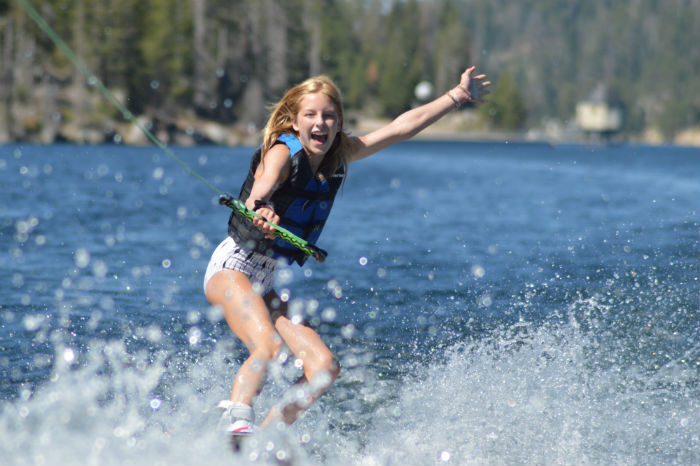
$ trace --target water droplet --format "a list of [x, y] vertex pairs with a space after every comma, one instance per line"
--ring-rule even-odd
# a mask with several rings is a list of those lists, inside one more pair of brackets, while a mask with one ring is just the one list
[[204, 234], [200, 232], [198, 232], [193, 235], [192, 240], [193, 244], [202, 247], [209, 247], [209, 243]]
[[75, 360], [75, 354], [72, 348], [65, 348], [63, 352], [63, 358], [66, 362], [71, 363]]
[[154, 343], [158, 343], [161, 340], [162, 336], [162, 332], [160, 328], [156, 325], [154, 324], [146, 328], [146, 338], [150, 341]]
[[485, 269], [480, 265], [476, 264], [471, 267], [471, 271], [472, 275], [476, 278], [482, 278], [485, 274]]
[[493, 302], [491, 296], [487, 294], [481, 296], [479, 300], [480, 305], [486, 307], [490, 306], [492, 303]]
[[99, 278], [104, 278], [108, 272], [108, 268], [106, 262], [105, 262], [101, 260], [98, 260], [93, 263], [93, 267], [92, 267], [94, 275]]
[[191, 346], [192, 345], [196, 345], [201, 341], [201, 337], [202, 333], [200, 329], [196, 327], [192, 327], [188, 332], [188, 340]]
[[16, 288], [21, 288], [24, 284], [24, 279], [21, 273], [14, 273], [12, 277], [12, 285]]
[[290, 299], [290, 290], [288, 289], [282, 289], [279, 296], [281, 301], [284, 302], [288, 302]]
[[100, 303], [100, 308], [106, 311], [110, 311], [114, 309], [115, 303], [112, 297], [107, 296], [100, 298], [99, 305]]
[[221, 308], [217, 306], [210, 306], [207, 312], [206, 317], [207, 315], [207, 320], [212, 323], [215, 323], [223, 319], [223, 314]]
[[278, 282], [280, 286], [284, 286], [287, 285], [292, 282], [293, 276], [293, 272], [288, 268], [283, 268], [278, 272], [277, 277]]
[[76, 266], [80, 268], [84, 268], [88, 266], [90, 262], [90, 255], [87, 250], [83, 248], [79, 248], [74, 255], [74, 259]]
[[333, 321], [336, 317], [336, 310], [332, 308], [328, 308], [324, 309], [321, 316], [322, 316], [323, 320], [328, 321]]
[[24, 326], [27, 331], [34, 331], [38, 329], [41, 325], [44, 319], [43, 315], [25, 315], [23, 322]]
[[199, 311], [194, 310], [190, 310], [187, 314], [187, 320], [189, 324], [194, 324], [198, 323], [201, 318], [201, 315]]
[[355, 328], [353, 324], [349, 324], [342, 327], [341, 332], [344, 338], [348, 339], [352, 338], [352, 337], [355, 332]]
[[340, 299], [342, 296], [342, 288], [338, 282], [337, 280], [330, 280], [327, 284], [328, 289], [336, 298]]

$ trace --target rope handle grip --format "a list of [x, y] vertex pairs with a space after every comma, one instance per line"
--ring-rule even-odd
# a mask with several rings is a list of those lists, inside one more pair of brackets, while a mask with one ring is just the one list
[[[328, 254], [326, 251], [307, 241], [295, 235], [291, 232], [280, 226], [266, 220], [264, 221], [274, 228], [276, 236], [286, 241], [308, 255], [313, 257], [320, 263], [324, 262]], [[244, 203], [227, 193], [219, 195], [219, 204], [227, 206], [251, 221], [256, 218], [263, 218], [258, 214], [247, 207]]]

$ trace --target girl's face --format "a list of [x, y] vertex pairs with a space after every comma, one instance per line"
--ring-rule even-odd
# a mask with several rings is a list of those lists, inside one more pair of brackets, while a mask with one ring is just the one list
[[304, 149], [311, 156], [324, 156], [332, 146], [334, 139], [341, 128], [340, 118], [333, 102], [327, 95], [317, 92], [304, 96], [299, 104], [299, 110], [293, 122], [293, 128], [297, 133]]

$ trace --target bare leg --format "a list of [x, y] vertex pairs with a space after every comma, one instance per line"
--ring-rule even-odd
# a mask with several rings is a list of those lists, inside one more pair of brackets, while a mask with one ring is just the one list
[[230, 397], [231, 401], [243, 403], [252, 406], [254, 398], [258, 395], [264, 382], [268, 362], [279, 354], [282, 346], [282, 340], [274, 327], [266, 304], [262, 297], [254, 291], [252, 284], [246, 275], [238, 271], [222, 270], [214, 275], [207, 284], [206, 296], [210, 303], [220, 307], [230, 328], [249, 350], [250, 355], [237, 372]]
[[304, 374], [294, 385], [311, 383], [310, 391], [306, 399], [283, 406], [281, 411], [276, 407], [272, 409], [262, 424], [263, 428], [276, 419], [280, 419], [288, 425], [292, 424], [296, 420], [300, 413], [304, 411], [327, 390], [339, 375], [340, 367], [333, 355], [314, 329], [303, 324], [296, 324], [286, 317], [286, 303], [280, 303], [279, 299], [274, 291], [265, 296], [270, 309], [279, 308], [277, 312], [273, 311], [275, 318], [274, 324], [277, 331], [294, 355], [303, 361]]
[[295, 421], [300, 413], [306, 410], [311, 403], [320, 397], [339, 375], [339, 365], [318, 334], [311, 328], [302, 324], [295, 324], [286, 317], [287, 308], [286, 303], [282, 302], [274, 291], [267, 294], [264, 299], [254, 291], [252, 284], [246, 275], [238, 271], [224, 270], [215, 274], [207, 284], [206, 295], [209, 302], [222, 308], [226, 321], [231, 329], [246, 346], [250, 353], [249, 358], [240, 367], [233, 384], [230, 400], [252, 406], [253, 400], [261, 391], [269, 361], [277, 357], [284, 341], [295, 356], [303, 361], [304, 374], [294, 385], [313, 383], [307, 399], [283, 406], [281, 411], [277, 408], [272, 409], [262, 424], [263, 428], [274, 420], [279, 419], [289, 425]]

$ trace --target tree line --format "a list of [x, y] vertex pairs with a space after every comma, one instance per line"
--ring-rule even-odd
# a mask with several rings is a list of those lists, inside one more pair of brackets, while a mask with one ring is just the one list
[[[613, 101], [625, 109], [625, 132], [633, 134], [655, 126], [669, 139], [678, 131], [700, 124], [700, 0], [640, 0], [617, 2], [602, 0], [209, 0], [34, 0], [33, 4], [55, 31], [133, 114], [146, 115], [153, 126], [167, 128], [183, 118], [213, 121], [242, 128], [259, 127], [267, 115], [267, 104], [280, 98], [285, 89], [309, 76], [323, 73], [332, 77], [341, 87], [348, 110], [389, 118], [416, 104], [415, 85], [427, 80], [439, 94], [455, 84], [464, 66], [474, 63], [494, 80], [494, 92], [480, 114], [491, 128], [516, 129], [539, 125], [548, 120], [570, 121], [576, 104], [602, 83]], [[66, 126], [108, 134], [123, 117], [107, 102], [31, 20], [16, 0], [0, 0], [0, 140], [34, 139], [51, 140]]]

